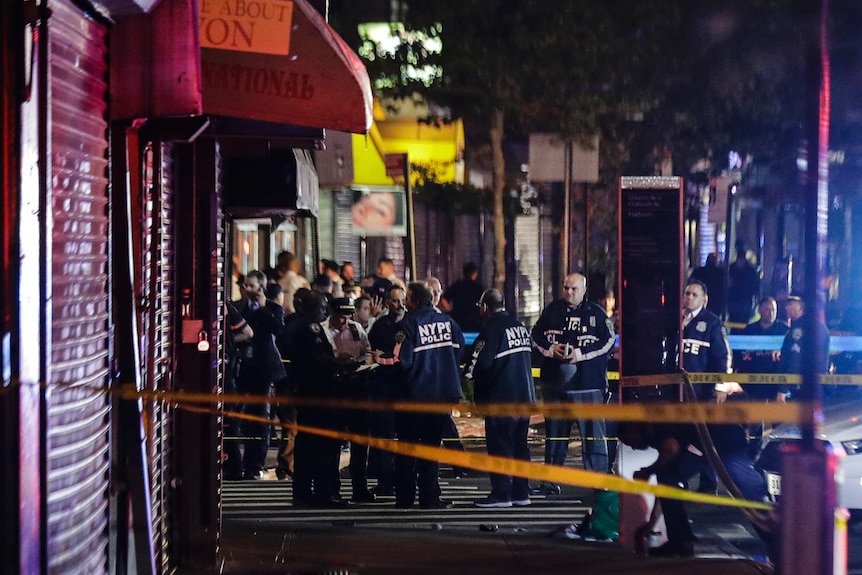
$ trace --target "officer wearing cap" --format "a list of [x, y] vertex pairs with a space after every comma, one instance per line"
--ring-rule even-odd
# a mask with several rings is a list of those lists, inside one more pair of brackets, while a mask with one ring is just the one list
[[[829, 359], [830, 333], [826, 325], [818, 319], [815, 313], [806, 313], [806, 301], [798, 294], [793, 294], [787, 299], [786, 308], [787, 314], [791, 323], [782, 345], [779, 369], [780, 373], [802, 374], [812, 366], [814, 373], [821, 374], [828, 373]], [[777, 393], [776, 400], [783, 403], [796, 387], [782, 383]]]
[[[532, 350], [530, 332], [518, 321], [505, 312], [503, 294], [494, 288], [484, 291], [477, 305], [480, 313], [485, 322], [476, 340], [465, 377], [474, 381], [474, 396], [476, 404], [501, 403], [535, 403], [535, 395], [531, 362]], [[485, 416], [485, 424], [488, 455], [514, 459], [529, 462], [531, 458], [527, 438], [529, 427], [529, 417], [517, 416]], [[477, 507], [498, 507], [525, 506], [530, 504], [528, 479], [523, 477], [491, 473], [490, 478], [492, 487], [490, 495], [474, 502]]]
[[[352, 319], [355, 312], [355, 306], [349, 298], [342, 297], [333, 299], [330, 306], [332, 314], [321, 324], [336, 357], [350, 367], [350, 371], [345, 370], [340, 374], [338, 386], [335, 392], [340, 399], [368, 400], [369, 396], [366, 373], [354, 371], [362, 365], [371, 362], [370, 347], [367, 335], [363, 327]], [[374, 502], [375, 496], [367, 488], [367, 469], [368, 445], [350, 441], [350, 461], [349, 466], [352, 488], [352, 502]], [[354, 410], [348, 409], [339, 411], [340, 425], [352, 434], [368, 436], [370, 427], [370, 416], [367, 410]]]

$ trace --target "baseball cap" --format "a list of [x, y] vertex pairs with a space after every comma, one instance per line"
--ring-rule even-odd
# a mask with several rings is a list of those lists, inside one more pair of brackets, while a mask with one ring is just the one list
[[339, 298], [334, 298], [331, 302], [330, 306], [333, 313], [337, 313], [341, 315], [353, 315], [355, 311], [355, 307], [350, 298], [341, 297]]

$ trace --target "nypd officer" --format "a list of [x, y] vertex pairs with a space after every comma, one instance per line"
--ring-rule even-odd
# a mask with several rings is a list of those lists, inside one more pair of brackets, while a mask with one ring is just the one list
[[[806, 313], [805, 302], [800, 296], [794, 294], [789, 297], [786, 306], [788, 316], [791, 320], [790, 328], [786, 335], [782, 345], [779, 368], [781, 373], [790, 373], [801, 374], [811, 369], [818, 374], [827, 374], [829, 367], [829, 356], [830, 336], [828, 328], [823, 322], [819, 320], [815, 312]], [[783, 384], [779, 388], [776, 398], [778, 402], [784, 403], [794, 390], [794, 386]]]
[[[398, 363], [403, 371], [404, 399], [416, 402], [457, 402], [461, 395], [459, 362], [465, 346], [463, 334], [457, 324], [449, 316], [433, 308], [431, 290], [423, 283], [411, 283], [407, 289], [406, 306], [409, 312], [397, 327], [395, 348], [391, 358], [383, 358], [380, 353], [374, 352], [376, 362], [384, 365]], [[439, 499], [438, 462], [398, 454], [395, 461], [396, 481], [396, 507], [404, 509], [412, 507], [416, 497], [417, 483], [420, 509], [451, 508], [453, 503]], [[428, 413], [397, 413], [395, 427], [399, 441], [436, 447], [440, 446], [448, 414]]]
[[[288, 352], [298, 396], [302, 398], [321, 399], [331, 399], [337, 396], [337, 388], [340, 376], [347, 369], [354, 369], [336, 358], [334, 351], [321, 325], [329, 310], [325, 295], [317, 292], [308, 292], [301, 304], [302, 318], [292, 323]], [[296, 438], [294, 455], [295, 463], [293, 478], [293, 506], [343, 507], [348, 503], [340, 498], [338, 490], [338, 478], [341, 442], [337, 439], [300, 431]], [[297, 410], [297, 424], [302, 426], [332, 430], [339, 430], [339, 417], [332, 407], [300, 405]]]
[[[485, 323], [476, 340], [471, 360], [465, 376], [474, 381], [474, 397], [477, 404], [500, 403], [535, 403], [535, 393], [532, 375], [531, 354], [532, 350], [529, 332], [521, 323], [505, 313], [503, 296], [497, 289], [487, 289], [482, 295], [477, 305]], [[529, 462], [531, 458], [527, 440], [529, 425], [529, 417], [517, 416], [485, 416], [485, 425], [488, 454]], [[473, 502], [478, 507], [498, 507], [525, 506], [530, 504], [528, 478], [490, 473], [491, 493], [486, 497]]]
[[[720, 319], [706, 308], [708, 294], [706, 285], [698, 279], [689, 279], [684, 289], [683, 328], [681, 343], [682, 347], [682, 368], [689, 372], [731, 373], [732, 355], [725, 329]], [[710, 402], [713, 398], [713, 389], [709, 386], [700, 385], [696, 390], [698, 400]], [[723, 403], [730, 389], [729, 385], [720, 383], [715, 385], [715, 400]]]
[[[689, 372], [731, 373], [732, 355], [725, 329], [720, 319], [706, 308], [708, 294], [706, 285], [698, 279], [689, 279], [685, 286], [683, 297], [683, 329], [681, 341], [682, 351], [681, 358], [682, 368]], [[718, 382], [714, 386], [700, 385], [694, 390], [698, 401], [715, 401], [722, 403], [726, 400], [728, 393], [741, 388], [736, 384]], [[716, 493], [717, 483], [715, 472], [708, 466], [701, 470], [698, 492]]]
[[[397, 327], [405, 315], [406, 294], [402, 288], [392, 285], [387, 294], [385, 304], [387, 312], [374, 322], [368, 335], [369, 343], [379, 357], [392, 358], [396, 344]], [[370, 375], [370, 393], [373, 401], [384, 403], [403, 399], [402, 375], [399, 365], [382, 365]], [[392, 452], [372, 448], [369, 452], [369, 470], [373, 469], [377, 476], [378, 483], [374, 490], [375, 495], [395, 496], [395, 486], [394, 456]], [[394, 413], [390, 410], [374, 410], [371, 415], [371, 432], [373, 436], [385, 439], [394, 440], [396, 436], [394, 420]]]
[[[361, 325], [353, 320], [355, 308], [349, 297], [333, 298], [331, 305], [331, 315], [321, 325], [335, 354], [336, 358], [343, 362], [345, 368], [352, 367], [352, 371], [343, 371], [336, 392], [340, 399], [366, 401], [370, 399], [366, 371], [357, 371], [359, 367], [371, 361], [370, 348], [367, 334]], [[367, 444], [350, 441], [350, 464], [349, 465], [352, 488], [352, 501], [359, 503], [371, 502], [375, 500], [374, 494], [369, 491], [367, 484], [367, 470], [368, 448]], [[368, 436], [370, 424], [370, 415], [367, 410], [347, 409], [340, 411], [341, 426], [352, 434]]]
[[[614, 345], [615, 338], [612, 321], [600, 306], [586, 300], [586, 278], [582, 274], [574, 273], [566, 276], [563, 286], [563, 297], [546, 306], [532, 331], [533, 345], [544, 357], [540, 377], [544, 402], [602, 403], [608, 390], [607, 369], [608, 355]], [[578, 419], [577, 423], [582, 440], [584, 469], [607, 473], [609, 464], [604, 419]], [[565, 465], [573, 420], [547, 419], [546, 427], [545, 464]], [[536, 494], [555, 494], [560, 492], [559, 486], [551, 483], [543, 483], [535, 490]]]

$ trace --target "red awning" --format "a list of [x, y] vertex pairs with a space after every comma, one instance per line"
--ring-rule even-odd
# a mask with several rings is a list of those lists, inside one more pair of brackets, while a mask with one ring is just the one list
[[130, 18], [119, 22], [114, 31], [111, 46], [112, 118], [119, 119], [209, 114], [362, 133], [371, 129], [373, 104], [369, 78], [362, 62], [313, 7], [303, 0], [163, 0], [150, 15]]

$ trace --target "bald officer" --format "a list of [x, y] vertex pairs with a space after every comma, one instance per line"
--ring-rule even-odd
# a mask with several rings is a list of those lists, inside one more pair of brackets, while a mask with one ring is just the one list
[[[544, 356], [540, 377], [544, 402], [602, 403], [608, 390], [607, 369], [608, 354], [613, 349], [615, 338], [612, 321], [601, 307], [585, 299], [587, 286], [585, 276], [576, 272], [565, 276], [562, 297], [549, 304], [543, 311], [532, 332], [533, 346]], [[583, 463], [586, 470], [608, 472], [608, 456], [606, 440], [605, 423], [603, 419], [577, 419], [583, 446]], [[574, 421], [547, 419], [546, 427], [545, 463], [563, 466], [566, 459], [570, 434]], [[537, 494], [554, 494], [560, 492], [559, 486], [544, 482], [537, 490]]]

